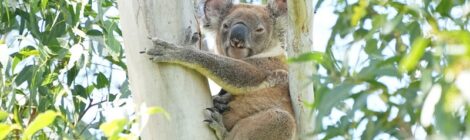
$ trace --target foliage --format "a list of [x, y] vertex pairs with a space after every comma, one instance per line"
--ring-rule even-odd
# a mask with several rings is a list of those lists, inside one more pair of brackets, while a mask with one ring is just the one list
[[[313, 61], [318, 63], [318, 74], [310, 76], [315, 85], [315, 102], [310, 105], [317, 117], [315, 125], [316, 131], [310, 134], [322, 139], [339, 138], [349, 139], [406, 138], [421, 138], [425, 136], [444, 136], [448, 138], [462, 138], [469, 134], [470, 118], [467, 114], [469, 110], [469, 90], [460, 84], [463, 77], [469, 79], [470, 55], [469, 9], [464, 10], [470, 3], [466, 0], [426, 0], [422, 1], [400, 0], [361, 0], [353, 1], [337, 0], [332, 2], [338, 16], [324, 52], [311, 52], [289, 60], [290, 62]], [[44, 139], [48, 138], [97, 139], [105, 136], [111, 139], [137, 138], [139, 134], [131, 134], [130, 129], [137, 118], [160, 112], [169, 119], [169, 115], [162, 108], [150, 108], [141, 114], [137, 113], [125, 118], [107, 119], [102, 110], [111, 107], [121, 107], [125, 105], [129, 95], [127, 76], [117, 77], [113, 73], [126, 71], [125, 59], [121, 43], [121, 32], [117, 16], [113, 15], [111, 11], [116, 10], [116, 3], [112, 0], [84, 0], [80, 1], [58, 0], [1, 0], [0, 12], [0, 139]], [[323, 8], [328, 1], [317, 0], [316, 8]], [[85, 121], [86, 115], [93, 120]], [[7, 59], [2, 58], [2, 54], [7, 54]]]
[[[469, 79], [470, 57], [470, 40], [469, 24], [470, 14], [468, 9], [469, 1], [465, 0], [426, 0], [422, 1], [402, 0], [359, 0], [354, 2], [341, 0], [337, 0], [332, 2], [338, 16], [324, 53], [313, 53], [299, 60], [319, 61], [318, 74], [311, 76], [315, 86], [315, 101], [312, 105], [316, 114], [316, 131], [311, 134], [323, 139], [339, 138], [350, 139], [366, 139], [389, 138], [403, 139], [408, 138], [443, 137], [460, 139], [469, 136], [470, 118], [468, 114], [470, 101], [468, 88], [464, 90], [468, 83], [459, 83], [459, 79]], [[323, 0], [318, 0], [316, 7], [321, 9], [324, 5]]]
[[[0, 61], [0, 139], [61, 138], [77, 139], [88, 138], [96, 138], [102, 134], [96, 132], [100, 124], [104, 123], [106, 119], [103, 114], [104, 107], [115, 108], [123, 106], [127, 102], [118, 102], [122, 98], [128, 98], [129, 94], [123, 51], [120, 41], [121, 35], [116, 9], [116, 3], [112, 0], [101, 0], [97, 1], [89, 0], [74, 1], [62, 0], [2, 0], [0, 8], [0, 53], [7, 58]], [[116, 72], [121, 72], [123, 77], [116, 77]], [[83, 118], [91, 118], [85, 122]], [[112, 14], [113, 9], [116, 14]]]

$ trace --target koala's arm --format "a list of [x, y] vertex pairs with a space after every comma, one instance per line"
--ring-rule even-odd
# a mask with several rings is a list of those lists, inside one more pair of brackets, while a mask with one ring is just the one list
[[223, 56], [216, 55], [208, 52], [187, 48], [183, 48], [159, 39], [153, 38], [154, 48], [146, 51], [147, 54], [151, 56], [151, 60], [158, 62], [174, 63], [177, 64], [194, 69], [205, 76], [215, 81], [220, 86], [231, 94], [240, 94], [268, 87], [275, 85], [277, 81], [270, 77], [272, 73], [265, 70], [262, 70], [253, 65], [243, 61]]

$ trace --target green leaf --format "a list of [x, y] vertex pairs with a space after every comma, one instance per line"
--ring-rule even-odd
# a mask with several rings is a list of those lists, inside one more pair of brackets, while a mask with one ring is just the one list
[[382, 15], [377, 15], [372, 17], [372, 25], [373, 29], [378, 29], [384, 26], [384, 25], [387, 21], [387, 15], [381, 14]]
[[103, 88], [109, 85], [109, 81], [107, 77], [102, 73], [100, 72], [96, 78], [96, 84], [97, 82], [96, 87], [98, 89], [99, 89]]
[[446, 17], [450, 17], [450, 11], [452, 8], [453, 1], [441, 0], [441, 1], [437, 7], [436, 6], [436, 11], [442, 15], [442, 16]]
[[33, 72], [36, 70], [35, 66], [31, 65], [27, 65], [29, 66], [25, 66], [17, 76], [15, 79], [15, 83], [16, 85], [20, 85], [24, 82], [28, 80], [29, 82], [33, 76]]
[[318, 12], [318, 10], [322, 4], [324, 0], [318, 0], [316, 4], [314, 9], [316, 13], [317, 10]]
[[[2, 110], [0, 110], [0, 121], [4, 121], [6, 118], [7, 120], [7, 118], [9, 114], [6, 112]], [[0, 139], [1, 139], [1, 138], [0, 137]]]
[[48, 3], [48, 0], [41, 0], [41, 8], [43, 11], [46, 7]]
[[365, 38], [366, 39], [367, 39], [367, 35], [371, 32], [370, 31], [363, 28], [360, 28], [353, 32], [353, 36], [355, 41], [362, 40]]
[[407, 26], [407, 28], [409, 32], [410, 37], [409, 38], [409, 42], [413, 42], [415, 40], [420, 36], [422, 35], [420, 24], [416, 21], [411, 23]]
[[80, 97], [87, 98], [88, 94], [89, 94], [85, 88], [83, 86], [79, 85], [75, 85], [72, 91], [73, 95], [79, 95]]
[[114, 36], [114, 30], [118, 27], [116, 23], [109, 21], [105, 22], [104, 21], [104, 25], [106, 28], [107, 29], [103, 31], [106, 33], [104, 39], [105, 37], [106, 48], [109, 49], [110, 52], [115, 55], [120, 53], [122, 47], [119, 41], [118, 42]]
[[93, 30], [89, 30], [85, 33], [88, 35], [93, 36], [101, 36], [104, 34], [102, 32], [98, 30], [92, 29]]
[[450, 87], [446, 91], [442, 91], [442, 95], [437, 105], [436, 106], [434, 114], [435, 116], [435, 123], [436, 127], [442, 134], [446, 135], [448, 139], [450, 139], [455, 136], [459, 134], [464, 127], [462, 123], [460, 123], [459, 118], [459, 117], [455, 115], [453, 107], [452, 107], [455, 102], [455, 98], [461, 98], [461, 96], [459, 97], [459, 93], [458, 89], [454, 86]]
[[86, 89], [86, 93], [89, 94], [93, 92], [95, 88], [95, 86], [93, 85], [89, 85]]
[[162, 113], [166, 119], [170, 119], [170, 117], [169, 113], [162, 108], [160, 107], [152, 107], [147, 109], [147, 113], [150, 115]]
[[380, 54], [380, 53], [378, 49], [378, 41], [375, 39], [371, 39], [366, 41], [365, 52], [370, 55], [374, 54], [378, 55], [376, 54]]
[[67, 72], [67, 85], [71, 86], [72, 83], [75, 79], [78, 74], [79, 70], [79, 67], [78, 69], [77, 64], [73, 64], [75, 65], [68, 71]]
[[[347, 82], [345, 82], [340, 85], [335, 87], [331, 90], [330, 90], [325, 93], [322, 93], [325, 95], [320, 95], [319, 100], [318, 113], [317, 118], [321, 118], [329, 114], [334, 106], [339, 104], [342, 101], [348, 98], [350, 94], [352, 89], [355, 85], [351, 83]], [[318, 119], [317, 122], [317, 128], [318, 128], [323, 125], [322, 124], [322, 119]]]
[[294, 62], [302, 62], [313, 61], [317, 63], [321, 63], [323, 59], [323, 54], [324, 53], [320, 52], [312, 51], [314, 52], [310, 52], [302, 54], [296, 57], [290, 58], [288, 60], [289, 63]]
[[118, 119], [108, 122], [104, 123], [99, 127], [102, 132], [103, 130], [104, 135], [110, 139], [110, 140], [114, 140], [118, 138], [119, 138], [119, 134], [124, 130], [124, 128], [128, 122], [128, 120], [126, 119]]
[[41, 86], [44, 86], [50, 84], [54, 81], [57, 80], [58, 76], [58, 74], [56, 73], [50, 73], [50, 75], [49, 73], [43, 81], [42, 80]]
[[30, 139], [36, 132], [53, 123], [55, 119], [59, 114], [51, 110], [49, 110], [45, 112], [38, 115], [25, 130], [24, 133], [25, 137], [22, 138], [24, 139]]
[[359, 22], [367, 13], [366, 9], [368, 5], [368, 1], [366, 0], [360, 0], [359, 3], [359, 5], [353, 7], [353, 14], [351, 18], [350, 24], [352, 25], [350, 26], [357, 26], [357, 25]]
[[[468, 54], [470, 51], [470, 40], [467, 38], [470, 38], [470, 33], [469, 31], [465, 31], [457, 30], [455, 31], [447, 31], [439, 32], [438, 34], [439, 40], [444, 42], [448, 44], [451, 44], [464, 45], [466, 48]], [[461, 52], [464, 53], [466, 52]]]
[[419, 61], [423, 55], [427, 46], [430, 44], [430, 40], [425, 38], [419, 38], [412, 43], [414, 44], [410, 47], [412, 47], [410, 53], [403, 58], [400, 62], [399, 66], [399, 70], [402, 72], [407, 72], [413, 69], [417, 66]]
[[22, 50], [18, 53], [24, 56], [24, 57], [33, 56], [39, 56], [40, 52], [39, 51], [34, 49], [35, 50], [28, 49], [24, 49]]
[[13, 129], [10, 125], [4, 124], [0, 124], [0, 139], [2, 139], [2, 140], [6, 138], [6, 137]]

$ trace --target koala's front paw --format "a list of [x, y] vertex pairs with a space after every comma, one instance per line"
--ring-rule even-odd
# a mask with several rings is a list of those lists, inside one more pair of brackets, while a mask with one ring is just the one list
[[158, 38], [151, 38], [151, 39], [153, 43], [153, 47], [154, 48], [143, 51], [147, 54], [151, 56], [150, 60], [156, 61], [159, 62], [169, 62], [175, 59], [176, 56], [178, 56], [177, 53], [182, 49], [180, 48], [179, 48], [174, 44], [168, 42]]
[[222, 120], [223, 116], [218, 112], [217, 112], [215, 108], [208, 108], [204, 110], [204, 115], [205, 119], [204, 122], [206, 122], [210, 128], [214, 130], [216, 135], [217, 136], [219, 140], [222, 140], [225, 135], [226, 135], [227, 131], [224, 125]]
[[223, 112], [231, 110], [228, 104], [232, 99], [232, 98], [231, 94], [227, 93], [226, 91], [222, 89], [219, 93], [219, 94], [212, 97], [213, 102], [214, 106], [214, 107], [219, 113], [223, 113]]

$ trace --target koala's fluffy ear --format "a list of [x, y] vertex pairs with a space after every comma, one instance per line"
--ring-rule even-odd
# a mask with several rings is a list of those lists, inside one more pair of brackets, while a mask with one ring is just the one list
[[268, 4], [267, 6], [270, 11], [272, 15], [272, 16], [277, 17], [281, 16], [286, 15], [287, 11], [287, 0], [269, 0]]
[[202, 26], [206, 29], [212, 30], [216, 30], [220, 24], [221, 20], [232, 6], [232, 0], [200, 0], [200, 2], [198, 5], [198, 16]]

